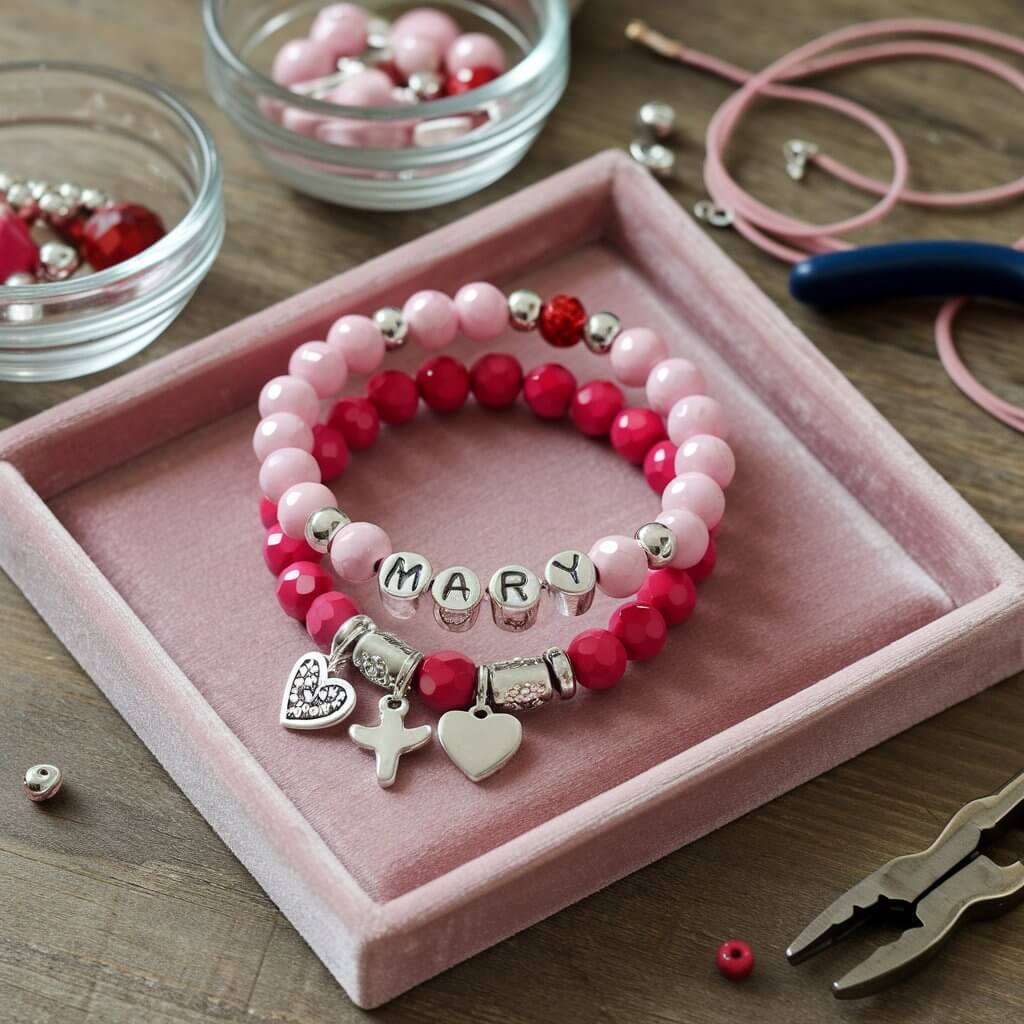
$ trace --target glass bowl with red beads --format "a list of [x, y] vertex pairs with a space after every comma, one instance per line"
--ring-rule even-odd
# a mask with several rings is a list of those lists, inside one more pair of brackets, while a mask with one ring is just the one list
[[102, 370], [134, 354], [157, 338], [183, 308], [217, 256], [224, 232], [221, 167], [213, 141], [203, 124], [179, 101], [146, 81], [111, 69], [61, 62], [0, 64], [0, 380], [63, 380]]
[[207, 79], [212, 95], [275, 176], [301, 192], [346, 206], [378, 210], [418, 209], [449, 202], [482, 189], [511, 170], [527, 152], [566, 87], [569, 62], [569, 4], [564, 0], [450, 0], [424, 5], [374, 0], [338, 3], [327, 0], [204, 0]]

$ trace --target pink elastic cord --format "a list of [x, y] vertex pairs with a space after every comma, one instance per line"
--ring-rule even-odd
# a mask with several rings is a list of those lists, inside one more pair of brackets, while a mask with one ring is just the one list
[[[979, 51], [948, 42], [908, 39], [857, 46], [848, 45], [882, 37], [911, 35], [939, 37], [993, 47], [1024, 56], [1024, 41], [1008, 34], [976, 26], [927, 18], [877, 20], [834, 31], [794, 50], [756, 74], [688, 48], [634, 22], [626, 34], [662, 55], [737, 83], [740, 87], [717, 109], [707, 128], [704, 179], [711, 200], [732, 211], [736, 229], [753, 244], [782, 260], [796, 262], [810, 255], [853, 248], [842, 236], [883, 219], [899, 202], [929, 207], [958, 208], [999, 203], [1024, 195], [1024, 177], [996, 187], [960, 193], [926, 193], [907, 188], [909, 164], [905, 148], [895, 132], [879, 117], [861, 105], [826, 92], [792, 84], [803, 79], [863, 63], [900, 58], [932, 58], [963, 64], [995, 76], [1024, 93], [1024, 74], [1004, 62]], [[840, 161], [822, 154], [809, 155], [808, 161], [845, 183], [880, 198], [872, 208], [857, 216], [829, 224], [816, 225], [788, 216], [756, 199], [735, 181], [725, 166], [725, 153], [740, 120], [754, 102], [761, 97], [812, 104], [840, 113], [870, 129], [884, 142], [892, 158], [893, 174], [888, 183], [865, 176]], [[977, 381], [958, 356], [952, 335], [952, 321], [966, 299], [953, 299], [943, 306], [936, 321], [936, 340], [940, 361], [955, 384], [972, 400], [1002, 422], [1024, 433], [1024, 410], [997, 397]], [[836, 53], [826, 52], [840, 46], [848, 47]], [[1024, 248], [1024, 238], [1016, 246]]]

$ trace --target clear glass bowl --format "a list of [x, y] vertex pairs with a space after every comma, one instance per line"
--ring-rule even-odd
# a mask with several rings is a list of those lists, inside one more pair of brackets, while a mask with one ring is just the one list
[[162, 90], [134, 76], [99, 67], [59, 62], [0, 64], [0, 170], [16, 178], [96, 187], [120, 201], [141, 203], [160, 214], [168, 233], [145, 251], [109, 269], [53, 283], [0, 287], [0, 380], [54, 380], [74, 377], [101, 370], [133, 355], [157, 338], [181, 311], [217, 256], [224, 233], [221, 164], [207, 128], [183, 105]]
[[[275, 53], [286, 40], [306, 36], [315, 14], [328, 0], [204, 0], [207, 78], [212, 95], [275, 176], [301, 192], [346, 206], [379, 210], [417, 209], [442, 204], [479, 191], [510, 171], [526, 153], [566, 86], [569, 62], [569, 7], [565, 0], [450, 0], [432, 5], [448, 10], [466, 31], [483, 29], [501, 40], [510, 56], [508, 71], [493, 82], [461, 95], [398, 108], [345, 107], [305, 97], [275, 84], [268, 76]], [[280, 123], [280, 112], [289, 107], [313, 118], [336, 119], [363, 126], [409, 123], [410, 118], [444, 121], [468, 115], [485, 122], [460, 138], [432, 145], [385, 148], [335, 144], [289, 130]], [[369, 0], [364, 5], [375, 15], [390, 20], [416, 4]]]

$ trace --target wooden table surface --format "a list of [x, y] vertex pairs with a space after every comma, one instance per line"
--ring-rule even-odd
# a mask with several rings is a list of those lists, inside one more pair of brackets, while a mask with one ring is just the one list
[[[834, 1004], [827, 983], [871, 948], [863, 942], [795, 970], [781, 952], [812, 914], [862, 874], [898, 853], [924, 848], [953, 810], [1024, 768], [1024, 677], [1018, 676], [904, 734], [412, 991], [374, 1014], [384, 1021], [606, 1022], [924, 1022], [999, 1024], [1024, 1018], [1024, 910], [964, 930], [929, 969], [897, 988], [860, 1004]], [[363, 1017], [239, 863], [235, 860], [8, 580], [0, 574], [2, 704], [0, 762], [0, 1022], [345, 1022]], [[480, 195], [439, 209], [390, 216], [330, 208], [285, 190], [253, 159], [208, 97], [202, 75], [200, 17], [192, 0], [36, 0], [5, 5], [0, 60], [57, 57], [111, 64], [148, 76], [173, 89], [207, 119], [225, 156], [228, 233], [220, 259], [183, 315], [148, 352], [100, 378], [149, 360], [607, 147], [628, 144], [633, 113], [645, 99], [666, 98], [680, 111], [679, 174], [670, 191], [688, 208], [699, 197], [703, 128], [728, 89], [713, 78], [656, 61], [623, 41], [626, 18], [641, 15], [697, 47], [754, 69], [820, 33], [859, 20], [895, 14], [937, 15], [1024, 34], [1021, 0], [905, 0], [898, 11], [883, 0], [756, 0], [733, 4], [588, 1], [575, 21], [573, 73], [567, 94], [534, 149], [514, 173]], [[785, 268], [726, 231], [717, 239], [879, 409], [1018, 551], [1024, 551], [1024, 440], [983, 414], [952, 387], [937, 362], [932, 335], [935, 302], [908, 302], [824, 317], [800, 308], [787, 297]], [[969, 189], [1024, 173], [1021, 100], [1004, 85], [957, 67], [910, 61], [832, 75], [830, 88], [866, 102], [893, 125], [909, 147], [917, 186]], [[770, 104], [741, 128], [732, 164], [758, 194], [816, 220], [832, 220], [864, 207], [865, 199], [814, 174], [798, 187], [783, 174], [779, 145], [794, 134], [812, 139], [867, 171], [885, 175], [889, 164], [878, 142], [849, 123], [803, 109]], [[987, 305], [962, 316], [962, 350], [982, 379], [1019, 403], [1024, 402], [1020, 312]], [[962, 237], [1009, 241], [1024, 234], [1024, 204], [969, 215], [903, 210], [863, 238]], [[0, 426], [15, 422], [98, 383], [95, 378], [47, 385], [0, 384]], [[739, 987], [727, 984], [710, 966], [716, 944], [731, 935], [748, 938], [760, 958], [754, 978]], [[31, 806], [17, 783], [26, 766], [47, 759], [65, 766], [69, 791], [51, 806]]]

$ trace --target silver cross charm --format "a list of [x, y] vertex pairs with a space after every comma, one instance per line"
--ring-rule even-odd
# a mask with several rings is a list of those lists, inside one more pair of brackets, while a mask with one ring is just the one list
[[409, 730], [404, 727], [404, 719], [409, 709], [408, 699], [387, 695], [379, 701], [380, 721], [376, 726], [351, 725], [349, 729], [350, 738], [359, 746], [375, 753], [377, 782], [383, 787], [389, 787], [395, 782], [399, 760], [402, 754], [416, 750], [428, 743], [432, 733], [431, 725], [421, 725]]

